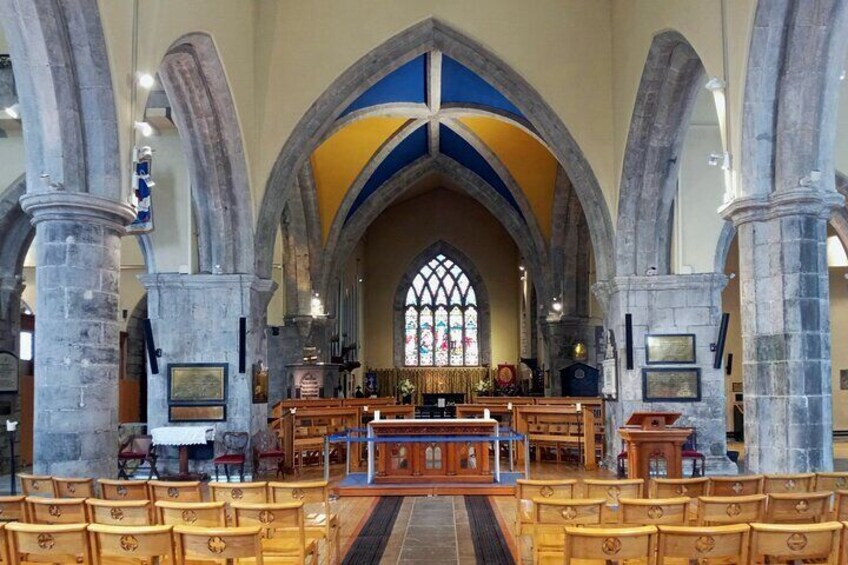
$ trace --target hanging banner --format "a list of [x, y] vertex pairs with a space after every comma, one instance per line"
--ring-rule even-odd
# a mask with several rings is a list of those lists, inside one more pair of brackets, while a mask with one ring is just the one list
[[134, 234], [148, 233], [154, 230], [152, 211], [151, 187], [155, 185], [151, 178], [152, 154], [150, 147], [136, 148], [133, 176], [133, 204], [136, 210], [136, 218], [127, 228], [128, 232]]

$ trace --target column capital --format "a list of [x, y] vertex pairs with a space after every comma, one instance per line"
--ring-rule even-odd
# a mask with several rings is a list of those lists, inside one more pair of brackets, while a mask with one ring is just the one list
[[31, 216], [33, 226], [43, 221], [77, 221], [98, 224], [125, 234], [127, 224], [132, 222], [136, 215], [134, 209], [129, 204], [91, 194], [66, 191], [26, 193], [20, 199], [22, 209]]
[[753, 196], [736, 198], [723, 206], [719, 209], [719, 214], [726, 220], [732, 221], [735, 226], [750, 222], [764, 221], [782, 217], [797, 215], [810, 215], [825, 219], [829, 219], [835, 209], [845, 207], [845, 198], [839, 193], [834, 191], [814, 190], [802, 187], [790, 190], [773, 192], [766, 196]]

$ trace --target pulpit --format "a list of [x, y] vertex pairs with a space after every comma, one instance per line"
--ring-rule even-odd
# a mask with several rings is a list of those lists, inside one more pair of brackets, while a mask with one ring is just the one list
[[682, 478], [682, 462], [681, 457], [682, 447], [692, 432], [691, 428], [671, 427], [680, 417], [681, 413], [655, 412], [634, 412], [629, 419], [626, 426], [619, 428], [619, 433], [627, 445], [628, 478], [641, 478], [647, 480], [653, 476], [661, 475], [664, 467], [666, 478]]

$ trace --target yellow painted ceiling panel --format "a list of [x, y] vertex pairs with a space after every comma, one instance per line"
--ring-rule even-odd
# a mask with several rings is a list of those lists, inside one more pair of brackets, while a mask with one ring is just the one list
[[394, 132], [398, 130], [408, 119], [403, 117], [373, 117], [355, 121], [335, 133], [317, 148], [311, 156], [311, 161], [317, 194], [317, 199], [324, 243], [327, 240], [332, 223], [340, 205], [351, 185], [374, 154]]
[[474, 132], [497, 156], [524, 192], [538, 221], [543, 234], [549, 240], [551, 235], [555, 185], [557, 169], [557, 162], [548, 149], [530, 134], [515, 126], [494, 118], [475, 116], [467, 116], [458, 120]]

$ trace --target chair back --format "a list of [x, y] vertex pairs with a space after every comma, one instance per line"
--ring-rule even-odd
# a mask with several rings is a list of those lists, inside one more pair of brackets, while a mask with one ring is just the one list
[[277, 532], [284, 531], [284, 535], [295, 536], [297, 541], [297, 549], [299, 558], [303, 563], [306, 553], [305, 520], [302, 501], [293, 503], [233, 504], [233, 511], [235, 518], [235, 525], [239, 527], [258, 527], [262, 529], [263, 537], [270, 539], [277, 537]]
[[26, 508], [27, 522], [34, 524], [52, 525], [57, 524], [73, 524], [84, 523], [88, 521], [86, 510], [85, 499], [81, 498], [74, 499], [70, 498], [63, 499], [36, 497], [26, 497]]
[[202, 498], [201, 485], [200, 481], [164, 481], [150, 480], [148, 485], [151, 501], [192, 502], [202, 502]]
[[156, 501], [155, 506], [159, 524], [167, 525], [186, 525], [198, 527], [227, 527], [227, 522], [225, 506], [225, 502], [178, 502]]
[[727, 497], [734, 496], [745, 496], [763, 493], [763, 475], [749, 475], [747, 476], [710, 477], [708, 495], [713, 496]]
[[617, 505], [620, 498], [624, 497], [629, 498], [642, 498], [643, 493], [644, 479], [638, 479], [604, 480], [587, 479], [583, 481], [584, 487], [584, 497], [589, 498], [606, 498], [608, 505]]
[[148, 457], [155, 449], [152, 436], [143, 434], [137, 434], [130, 437], [119, 449], [119, 453], [127, 453], [142, 454]]
[[295, 502], [299, 501], [304, 503], [304, 505], [314, 505], [321, 504], [325, 505], [326, 511], [329, 512], [329, 486], [327, 481], [303, 481], [299, 482], [268, 482], [269, 500], [276, 503]]
[[158, 558], [167, 558], [167, 563], [172, 564], [176, 563], [176, 556], [171, 526], [148, 525], [144, 526], [120, 526], [97, 524], [91, 524], [88, 528], [91, 536], [92, 552], [98, 562], [109, 563], [115, 558], [131, 559], [149, 563]]
[[619, 501], [618, 517], [620, 525], [673, 525], [684, 526], [688, 524], [690, 499], [686, 497], [673, 498], [637, 499], [621, 497]]
[[180, 553], [178, 563], [183, 563], [186, 559], [221, 563], [227, 560], [250, 558], [253, 565], [264, 565], [260, 536], [261, 529], [257, 527], [249, 528], [203, 528], [188, 526], [174, 526], [174, 533]]
[[141, 480], [122, 480], [98, 479], [102, 498], [108, 500], [126, 501], [129, 500], [149, 500], [150, 496], [148, 490], [147, 481]]
[[640, 559], [652, 564], [656, 546], [657, 528], [653, 526], [642, 526], [626, 528], [597, 528], [565, 527], [564, 564], [570, 565], [573, 560], [596, 560], [621, 562], [625, 560]]
[[705, 477], [700, 478], [672, 479], [656, 478], [651, 480], [650, 487], [650, 496], [653, 498], [664, 498], [687, 497], [695, 499], [708, 494], [708, 487], [709, 479]]
[[211, 497], [212, 501], [221, 502], [225, 502], [229, 504], [236, 503], [263, 503], [267, 502], [268, 496], [267, 482], [233, 483], [226, 483], [210, 482], [208, 485], [210, 489]]
[[698, 517], [697, 521], [699, 526], [730, 524], [736, 524], [763, 521], [765, 514], [766, 495], [759, 494], [744, 496], [718, 497], [700, 497], [698, 505]]
[[18, 496], [0, 496], [0, 522], [21, 521], [25, 521], [26, 512], [25, 507], [25, 496], [22, 495]]
[[249, 433], [245, 432], [224, 432], [219, 448], [221, 452], [217, 455], [245, 455], [250, 438]]
[[769, 494], [766, 509], [766, 523], [815, 523], [827, 520], [830, 509], [830, 503], [833, 493], [829, 492], [802, 492], [798, 493], [777, 493]]
[[516, 484], [515, 495], [518, 500], [523, 500], [528, 501], [538, 497], [546, 499], [563, 499], [574, 498], [577, 479], [540, 480], [532, 479], [517, 479]]
[[53, 480], [56, 497], [61, 498], [91, 498], [96, 496], [94, 485], [94, 480], [90, 478], [62, 478], [54, 477]]
[[0, 560], [4, 565], [8, 565], [10, 560], [5, 530], [5, 524], [0, 522]]
[[786, 493], [809, 492], [812, 490], [816, 476], [814, 473], [803, 473], [799, 474], [768, 474], [764, 475], [764, 494], [781, 493]]
[[21, 493], [25, 496], [42, 496], [52, 498], [56, 497], [53, 481], [51, 476], [42, 476], [23, 473], [18, 473], [18, 477], [21, 485]]
[[841, 521], [848, 521], [848, 490], [839, 490], [834, 492], [835, 501], [834, 502], [834, 520]]
[[[535, 497], [532, 500], [534, 507], [534, 524], [539, 525], [554, 525], [560, 527], [567, 525], [596, 525], [601, 524], [602, 509], [606, 502], [605, 498], [587, 499], [559, 499]], [[558, 534], [562, 534], [561, 528]]]
[[88, 510], [89, 521], [96, 524], [120, 526], [144, 526], [153, 524], [151, 508], [149, 501], [138, 501], [134, 500], [124, 501], [117, 501], [97, 499], [86, 499]]
[[93, 565], [90, 549], [86, 523], [57, 525], [32, 524], [17, 522], [5, 524], [6, 537], [9, 551], [9, 564], [14, 565], [21, 565], [25, 563], [39, 562], [86, 565]]
[[773, 524], [751, 523], [749, 562], [772, 562], [777, 561], [798, 562], [802, 560], [827, 559], [827, 563], [835, 565], [838, 561], [842, 524], [838, 522], [826, 522], [817, 524]]
[[683, 561], [702, 563], [706, 560], [721, 560], [721, 562], [731, 561], [739, 565], [747, 565], [749, 533], [750, 527], [746, 524], [709, 527], [698, 526], [694, 527], [669, 526], [665, 525], [658, 526], [659, 533], [658, 546], [658, 565], [665, 565], [667, 559], [672, 559], [676, 562]]
[[827, 473], [816, 473], [816, 477], [814, 482], [813, 491], [835, 491], [848, 489], [848, 472], [831, 472]]

